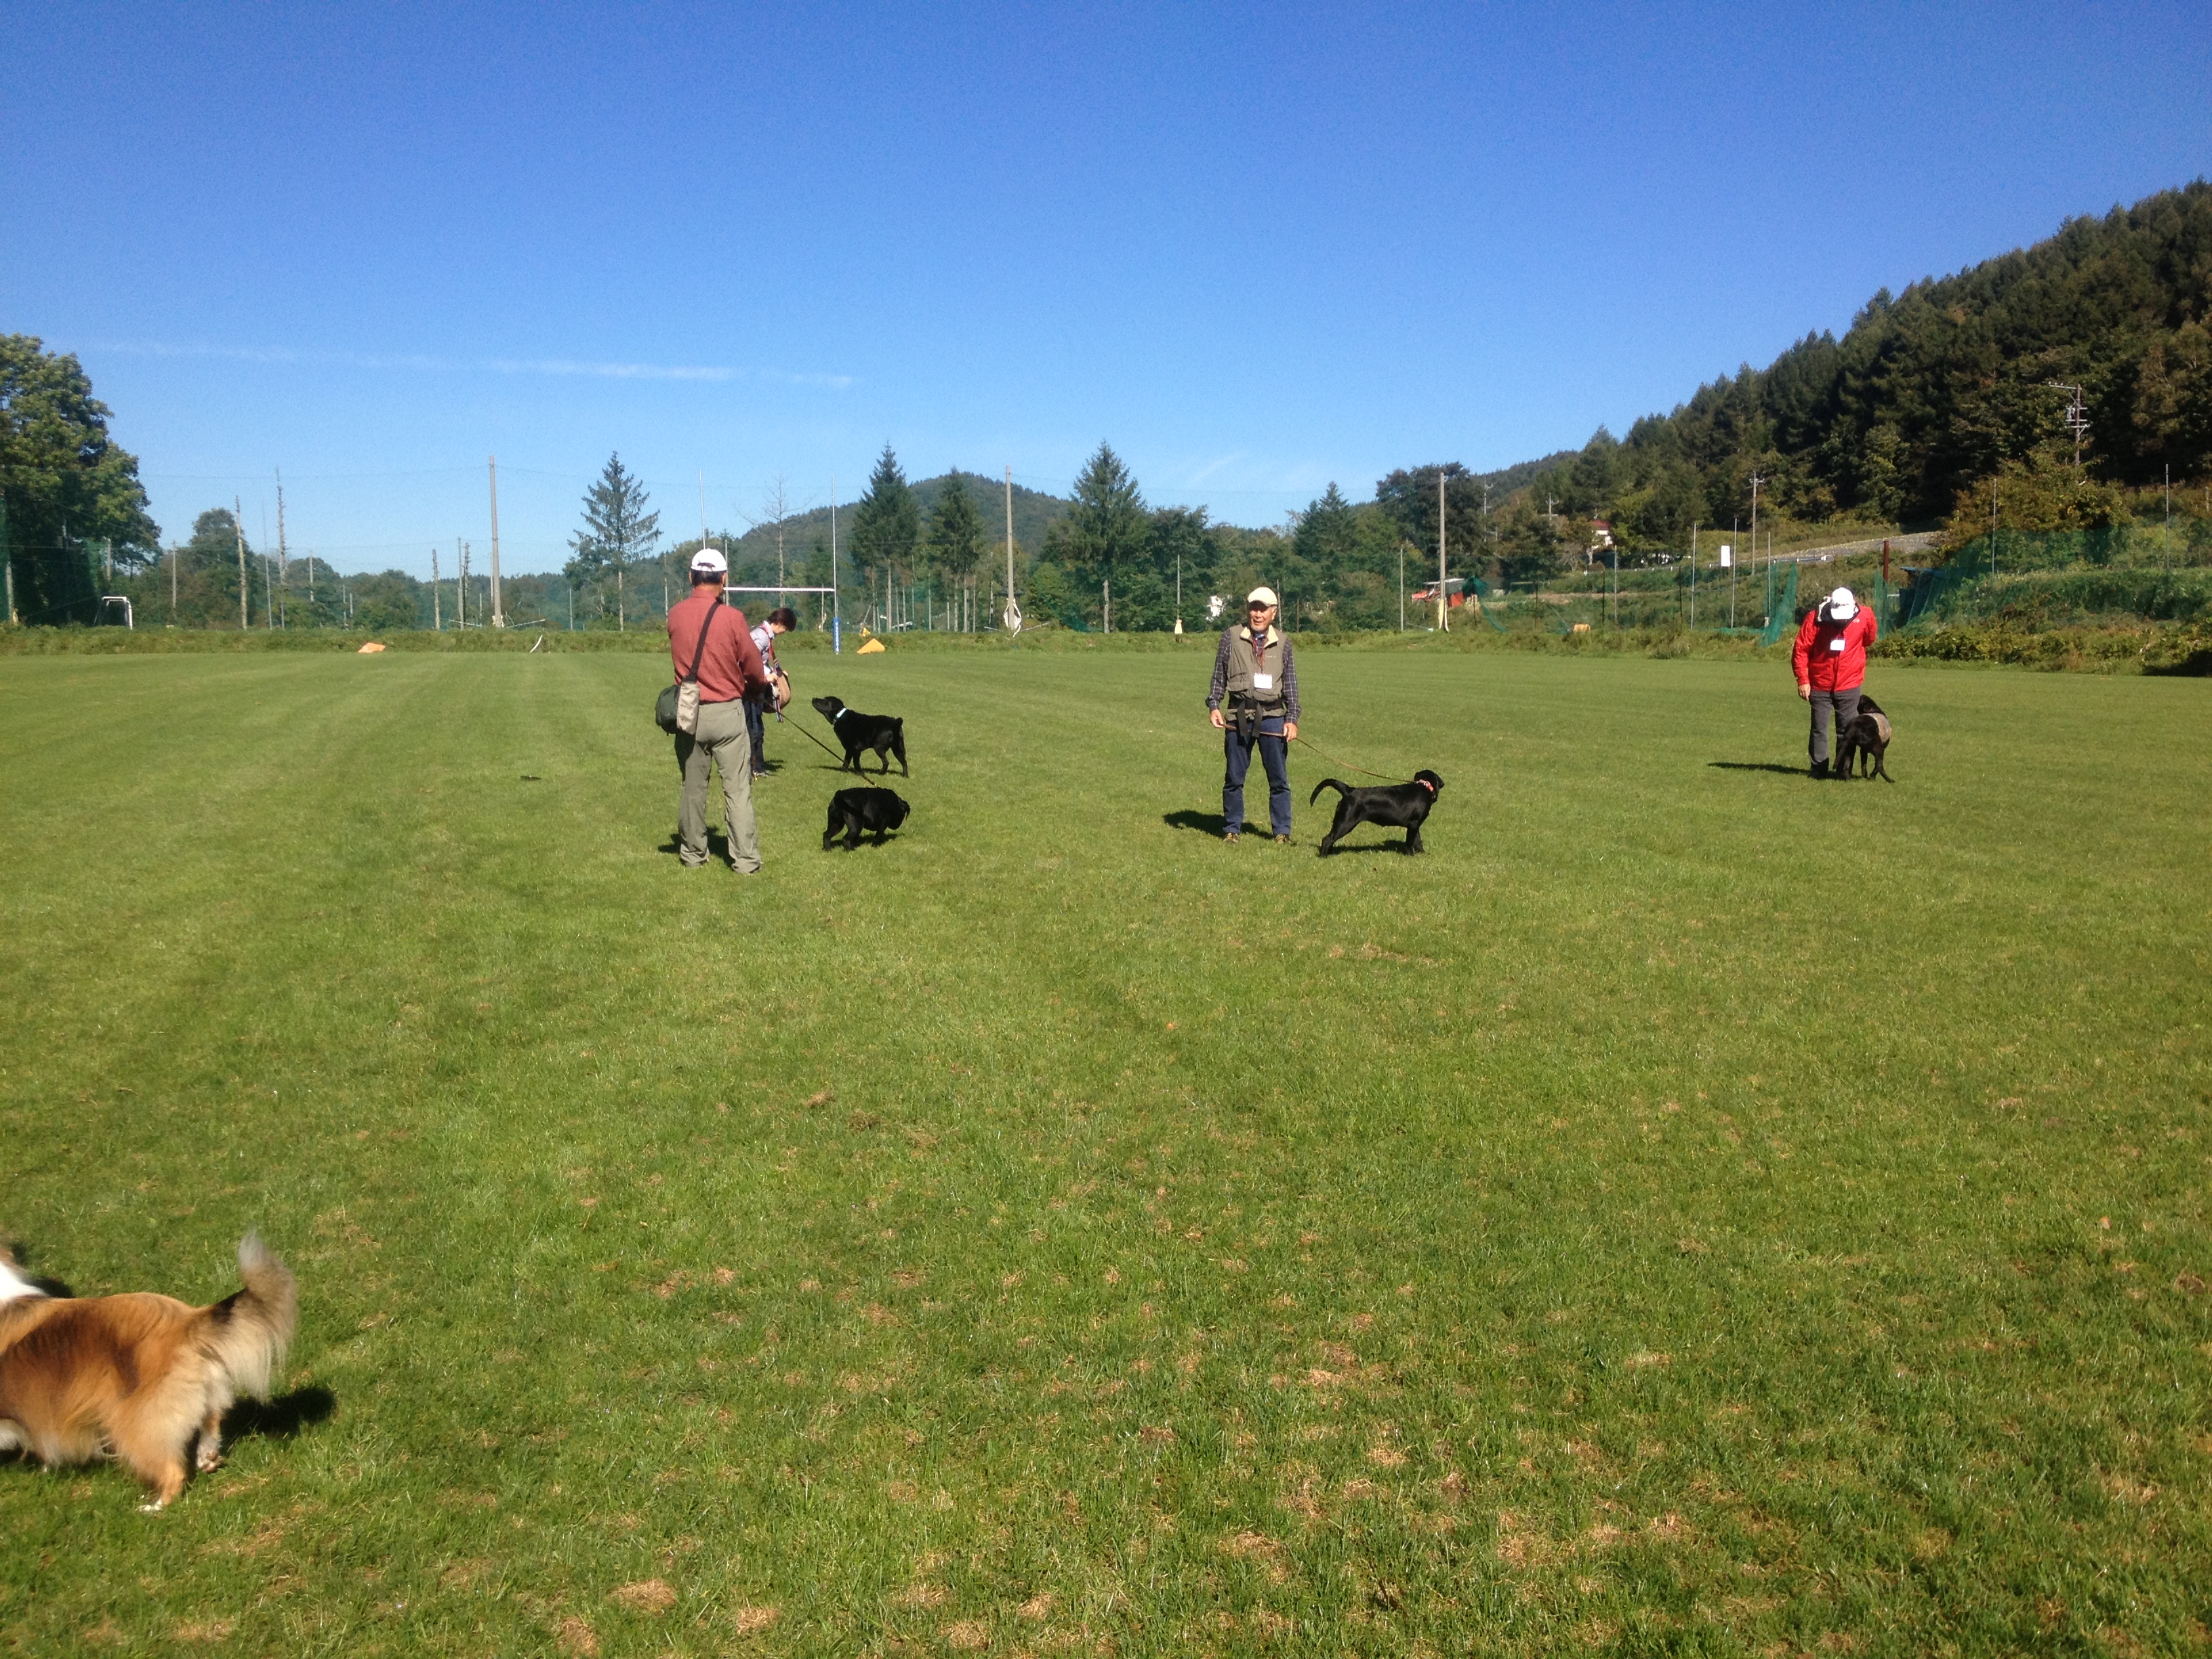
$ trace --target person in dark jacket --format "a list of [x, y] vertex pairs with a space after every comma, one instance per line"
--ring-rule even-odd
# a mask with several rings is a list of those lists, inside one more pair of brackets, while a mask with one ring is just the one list
[[1858, 605], [1849, 587], [1838, 587], [1803, 619], [1794, 644], [1792, 660], [1799, 696], [1811, 706], [1811, 727], [1808, 748], [1813, 778], [1826, 778], [1831, 774], [1831, 718], [1838, 737], [1856, 715], [1865, 674], [1867, 649], [1878, 637], [1878, 623], [1872, 610]]
[[1224, 631], [1207, 698], [1211, 725], [1224, 732], [1225, 768], [1223, 796], [1225, 842], [1238, 842], [1244, 824], [1244, 783], [1254, 747], [1258, 746], [1268, 781], [1270, 823], [1275, 842], [1291, 841], [1291, 798], [1287, 773], [1287, 744], [1297, 738], [1300, 704], [1290, 641], [1274, 625], [1279, 603], [1272, 589], [1261, 586], [1249, 594], [1247, 623]]

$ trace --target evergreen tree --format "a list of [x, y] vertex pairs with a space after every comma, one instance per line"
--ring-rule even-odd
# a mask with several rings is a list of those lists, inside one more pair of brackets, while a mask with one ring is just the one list
[[611, 455], [599, 479], [587, 492], [583, 503], [584, 525], [570, 544], [574, 555], [563, 568], [569, 583], [592, 595], [602, 617], [612, 611], [618, 629], [626, 627], [627, 573], [638, 561], [649, 559], [659, 537], [657, 512], [647, 511], [647, 497], [641, 482], [625, 471], [617, 453]]
[[985, 541], [981, 514], [957, 471], [947, 477], [931, 514], [927, 543], [933, 569], [957, 581], [969, 575], [981, 560]]
[[136, 458], [109, 441], [108, 408], [92, 396], [89, 380], [75, 356], [46, 353], [39, 339], [24, 335], [0, 335], [0, 556], [9, 562], [17, 616], [26, 623], [51, 625], [93, 620], [99, 599], [93, 567], [102, 543], [121, 573], [136, 571], [158, 558], [158, 532], [148, 514]]
[[879, 574], [889, 583], [912, 562], [920, 539], [920, 514], [913, 494], [890, 446], [887, 442], [872, 473], [868, 487], [857, 505], [853, 520], [852, 556], [870, 587]]
[[1152, 542], [1147, 512], [1136, 481], [1109, 444], [1103, 442], [1076, 479], [1071, 511], [1047, 532], [1045, 554], [1062, 564], [1085, 594], [1084, 603], [1087, 611], [1103, 585], [1113, 581], [1124, 568], [1143, 568]]

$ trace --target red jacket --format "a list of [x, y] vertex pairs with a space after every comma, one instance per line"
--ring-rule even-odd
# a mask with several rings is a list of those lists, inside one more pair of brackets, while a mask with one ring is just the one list
[[1825, 605], [1817, 607], [1803, 620], [1794, 644], [1792, 659], [1796, 681], [1817, 691], [1848, 690], [1863, 684], [1865, 676], [1866, 648], [1877, 639], [1878, 625], [1872, 607], [1861, 605], [1850, 622], [1839, 624], [1825, 618]]
[[679, 682], [689, 668], [700, 638], [700, 628], [710, 605], [718, 611], [707, 638], [698, 672], [700, 701], [703, 703], [732, 702], [767, 686], [767, 678], [742, 611], [722, 603], [721, 594], [695, 589], [694, 594], [672, 606], [667, 619], [672, 669]]

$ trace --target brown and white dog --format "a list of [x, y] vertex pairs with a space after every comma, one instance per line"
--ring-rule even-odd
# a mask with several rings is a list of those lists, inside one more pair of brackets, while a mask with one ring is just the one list
[[144, 1510], [158, 1510], [179, 1494], [186, 1480], [186, 1456], [198, 1433], [197, 1468], [204, 1472], [219, 1466], [222, 1415], [240, 1395], [264, 1398], [296, 1324], [297, 1297], [295, 1277], [255, 1235], [249, 1234], [237, 1248], [244, 1288], [210, 1307], [195, 1308], [158, 1293], [130, 1293], [93, 1298], [57, 1296], [22, 1276], [11, 1255], [0, 1247], [0, 1452], [23, 1449], [52, 1468], [114, 1455], [128, 1465], [152, 1492]]

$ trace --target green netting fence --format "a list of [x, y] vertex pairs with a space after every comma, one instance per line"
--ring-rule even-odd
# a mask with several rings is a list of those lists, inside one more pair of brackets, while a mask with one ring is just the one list
[[1891, 621], [1900, 627], [2002, 620], [2031, 628], [2112, 620], [2194, 621], [2212, 617], [2212, 525], [2192, 518], [2168, 527], [2163, 524], [2049, 532], [1998, 531], [1954, 550], [1938, 564], [1909, 568]]

